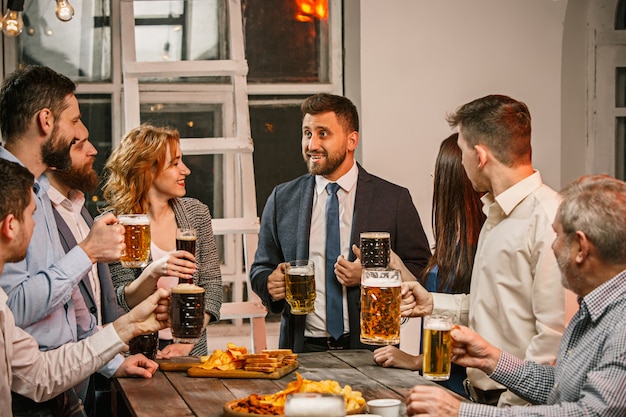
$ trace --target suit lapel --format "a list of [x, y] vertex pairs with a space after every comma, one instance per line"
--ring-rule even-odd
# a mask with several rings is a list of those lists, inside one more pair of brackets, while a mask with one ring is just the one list
[[[61, 242], [66, 253], [68, 252], [77, 245], [75, 237], [58, 211], [52, 206]], [[89, 279], [88, 274], [85, 274], [79, 284], [82, 293], [89, 296], [90, 300], [85, 300], [89, 307], [91, 301], [91, 305], [95, 305], [93, 291]], [[82, 209], [89, 215], [85, 208]]]
[[297, 225], [296, 248], [296, 256], [300, 259], [308, 259], [309, 253], [309, 242], [313, 201], [315, 186], [315, 177], [311, 174], [305, 182], [304, 186], [300, 189], [300, 206], [297, 211], [298, 215]]

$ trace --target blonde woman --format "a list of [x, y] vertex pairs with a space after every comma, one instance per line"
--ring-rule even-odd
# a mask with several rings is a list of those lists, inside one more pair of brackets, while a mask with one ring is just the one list
[[[179, 132], [175, 129], [144, 124], [127, 133], [119, 145], [112, 153], [105, 166], [107, 175], [103, 189], [105, 198], [110, 208], [118, 214], [147, 213], [150, 219], [151, 235], [151, 263], [143, 269], [123, 268], [119, 262], [109, 265], [119, 304], [128, 311], [160, 287], [168, 289], [177, 284], [179, 278], [192, 278], [194, 283], [205, 289], [205, 323], [219, 320], [219, 313], [222, 302], [222, 285], [219, 259], [211, 223], [211, 216], [208, 207], [197, 199], [186, 197], [185, 179], [191, 172], [182, 159]], [[160, 332], [161, 348], [156, 358], [168, 358], [174, 356], [207, 355], [207, 348], [205, 332], [196, 345], [170, 343], [172, 339], [171, 333], [169, 329]], [[176, 227], [196, 228], [197, 234], [196, 254], [176, 250]]]

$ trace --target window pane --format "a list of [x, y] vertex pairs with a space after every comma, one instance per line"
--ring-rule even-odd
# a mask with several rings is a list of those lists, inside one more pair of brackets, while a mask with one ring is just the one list
[[225, 26], [224, 0], [176, 0], [170, 1], [158, 0], [134, 1], [136, 49], [137, 62], [150, 62], [190, 60], [203, 60], [226, 59], [228, 50], [225, 34]]
[[616, 104], [615, 102], [616, 107], [626, 107], [626, 67], [616, 67], [616, 85], [615, 96]]
[[248, 82], [253, 83], [287, 82], [300, 83], [313, 83], [328, 82], [329, 59], [328, 0], [272, 0], [272, 7], [268, 7], [267, 0], [245, 0], [243, 4], [244, 27], [246, 47], [246, 56], [249, 65]]
[[250, 114], [251, 130], [255, 148], [253, 156], [255, 176], [257, 204], [257, 212], [260, 216], [267, 200], [274, 187], [280, 183], [288, 181], [306, 173], [307, 169], [301, 154], [301, 122], [302, 118], [299, 104], [265, 105], [250, 101]]
[[620, 0], [617, 6], [615, 17], [615, 29], [618, 30], [622, 30], [626, 29], [626, 1], [624, 0]]
[[181, 138], [211, 138], [223, 136], [222, 127], [222, 104], [217, 104], [199, 103], [195, 104], [167, 103], [142, 103], [140, 107], [141, 120], [159, 125], [170, 125], [175, 127], [179, 130]]
[[[153, 104], [142, 104], [140, 116], [142, 123], [149, 122], [158, 125], [168, 125], [177, 128], [183, 138], [216, 137], [221, 136], [221, 114], [217, 105], [205, 104]], [[193, 173], [186, 180], [187, 195], [198, 199], [208, 205], [214, 218], [219, 218], [224, 215], [223, 198], [223, 181], [222, 176], [223, 156], [218, 154], [210, 155], [183, 155], [184, 162]]]
[[24, 32], [17, 39], [19, 65], [37, 64], [48, 66], [76, 81], [85, 82], [111, 80], [111, 55], [110, 0], [72, 1], [75, 12], [74, 17], [68, 22], [61, 22], [55, 15], [55, 3], [51, 0], [44, 1], [26, 1], [23, 15], [24, 23]]
[[[89, 131], [89, 140], [95, 147], [98, 153], [94, 164], [94, 168], [101, 176], [103, 173], [104, 166], [111, 152], [112, 144], [111, 116], [112, 118], [111, 96], [106, 94], [77, 94], [83, 122]], [[86, 195], [86, 206], [89, 212], [95, 217], [105, 205], [102, 196], [100, 185], [94, 194], [90, 195]]]
[[626, 117], [617, 117], [616, 120], [616, 131], [615, 154], [616, 159], [615, 162], [615, 177], [622, 180], [626, 180]]

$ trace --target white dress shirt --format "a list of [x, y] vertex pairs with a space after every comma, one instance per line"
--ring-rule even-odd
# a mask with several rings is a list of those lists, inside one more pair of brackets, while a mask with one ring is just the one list
[[[329, 335], [326, 329], [326, 320], [325, 269], [326, 261], [325, 257], [326, 239], [326, 203], [328, 196], [326, 186], [329, 182], [325, 177], [317, 175], [313, 203], [309, 244], [309, 260], [313, 260], [315, 267], [315, 281], [316, 289], [315, 312], [307, 315], [304, 336], [309, 337], [328, 337]], [[340, 187], [337, 193], [339, 204], [340, 241], [341, 255], [347, 259], [351, 250], [350, 245], [350, 240], [358, 175], [358, 168], [355, 162], [351, 169], [343, 176], [336, 181]], [[346, 290], [343, 286], [343, 307], [344, 329], [345, 334], [349, 331], [349, 323]], [[336, 259], [327, 261], [335, 263]]]
[[[482, 197], [483, 209], [487, 217], [480, 234], [473, 270], [469, 297], [469, 326], [492, 344], [520, 358], [550, 365], [555, 360], [563, 332], [569, 318], [566, 314], [566, 292], [561, 283], [561, 275], [551, 245], [555, 237], [552, 225], [560, 200], [556, 192], [543, 184], [539, 172], [535, 172], [494, 198], [490, 193]], [[438, 294], [433, 298], [435, 303], [434, 313], [441, 313], [445, 307], [443, 302], [447, 301], [453, 316], [461, 319], [468, 309], [463, 307], [463, 295]], [[483, 390], [504, 388], [477, 369], [468, 368], [467, 372], [472, 385]], [[522, 400], [507, 390], [501, 397], [500, 404], [522, 404]], [[567, 290], [569, 300], [574, 303], [575, 296]]]
[[[83, 241], [89, 233], [90, 229], [86, 221], [81, 214], [85, 201], [84, 193], [78, 190], [71, 190], [69, 194], [69, 198], [67, 198], [59, 191], [55, 187], [51, 185], [48, 191], [48, 195], [54, 207], [59, 213], [67, 225], [75, 239], [77, 244]], [[102, 327], [101, 292], [100, 280], [98, 274], [98, 268], [95, 262], [88, 273], [88, 276], [97, 310], [96, 318], [98, 327]]]

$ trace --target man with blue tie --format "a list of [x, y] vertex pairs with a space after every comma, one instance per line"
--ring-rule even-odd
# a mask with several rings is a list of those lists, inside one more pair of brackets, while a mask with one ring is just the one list
[[[392, 249], [396, 252], [415, 276], [419, 277], [430, 256], [430, 249], [418, 215], [408, 190], [368, 173], [355, 161], [354, 153], [359, 141], [359, 124], [357, 109], [350, 100], [344, 97], [327, 94], [317, 94], [306, 99], [302, 105], [302, 153], [310, 173], [276, 187], [268, 199], [262, 216], [258, 247], [251, 270], [251, 281], [253, 289], [272, 312], [282, 313], [279, 347], [292, 349], [296, 352], [318, 351], [336, 349], [375, 348], [360, 343], [360, 288], [361, 266], [352, 249], [353, 244], [358, 246], [361, 231], [384, 231], [390, 233]], [[315, 312], [307, 315], [293, 315], [285, 299], [285, 263], [297, 259], [308, 259], [314, 261], [316, 288]]]

